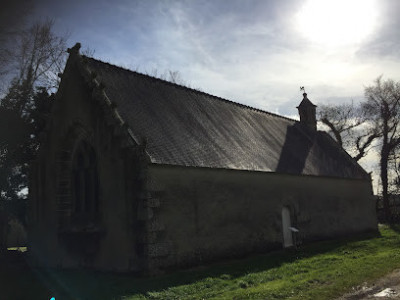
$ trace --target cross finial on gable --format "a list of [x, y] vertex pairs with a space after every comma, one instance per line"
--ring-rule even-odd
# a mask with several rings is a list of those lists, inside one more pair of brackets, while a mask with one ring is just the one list
[[81, 48], [81, 44], [80, 43], [76, 43], [72, 48], [68, 48], [67, 51], [68, 53], [73, 54], [79, 54], [79, 49]]

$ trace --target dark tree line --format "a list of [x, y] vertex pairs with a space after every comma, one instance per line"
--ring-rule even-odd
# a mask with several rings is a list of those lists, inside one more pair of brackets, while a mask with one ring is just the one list
[[0, 74], [4, 82], [8, 82], [3, 92], [0, 101], [0, 249], [6, 245], [4, 236], [9, 218], [17, 218], [24, 224], [26, 220], [25, 213], [28, 196], [28, 182], [29, 164], [36, 156], [40, 141], [40, 133], [44, 126], [50, 111], [54, 96], [50, 93], [58, 87], [58, 79], [57, 74], [61, 71], [65, 61], [65, 37], [59, 37], [53, 33], [53, 21], [45, 20], [13, 32], [0, 31], [0, 39], [5, 41], [0, 50]]
[[400, 167], [399, 163], [400, 143], [400, 82], [396, 82], [390, 79], [384, 81], [380, 76], [372, 85], [365, 88], [365, 100], [356, 105], [354, 103], [341, 105], [321, 106], [319, 112], [319, 120], [330, 129], [329, 131], [338, 143], [349, 152], [353, 153], [354, 157], [357, 161], [364, 157], [373, 146], [377, 148], [380, 161], [380, 175], [383, 205], [386, 220], [391, 220], [392, 216], [389, 200], [391, 189], [394, 193], [400, 189]]

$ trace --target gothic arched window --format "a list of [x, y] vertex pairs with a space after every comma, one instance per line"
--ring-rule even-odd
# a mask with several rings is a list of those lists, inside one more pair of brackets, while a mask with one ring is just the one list
[[73, 197], [72, 206], [74, 215], [87, 217], [95, 217], [99, 211], [98, 179], [97, 170], [97, 161], [94, 149], [86, 141], [81, 141], [75, 151], [72, 163], [72, 175]]

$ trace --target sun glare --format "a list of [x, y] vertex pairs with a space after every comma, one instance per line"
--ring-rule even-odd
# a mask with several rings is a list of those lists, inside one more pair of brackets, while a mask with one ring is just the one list
[[374, 29], [376, 25], [377, 14], [374, 0], [307, 0], [296, 16], [297, 26], [300, 32], [311, 41], [326, 46], [343, 46], [353, 44], [357, 44], [363, 41]]

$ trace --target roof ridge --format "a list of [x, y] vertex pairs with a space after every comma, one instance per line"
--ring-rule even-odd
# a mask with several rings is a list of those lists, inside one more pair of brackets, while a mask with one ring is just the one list
[[254, 107], [223, 98], [222, 97], [213, 95], [206, 92], [182, 85], [163, 79], [136, 71], [125, 68], [114, 64], [90, 57], [83, 55], [81, 55], [83, 59], [91, 59], [100, 63], [105, 64], [114, 68], [117, 68], [135, 75], [147, 77], [148, 79], [164, 83], [165, 84], [170, 85], [174, 87], [190, 91], [195, 93], [204, 95], [215, 99], [221, 101], [226, 102], [230, 104], [236, 105], [240, 107], [267, 114], [276, 117], [292, 121], [298, 122], [297, 120], [284, 116]]

